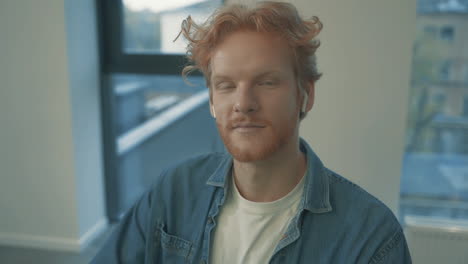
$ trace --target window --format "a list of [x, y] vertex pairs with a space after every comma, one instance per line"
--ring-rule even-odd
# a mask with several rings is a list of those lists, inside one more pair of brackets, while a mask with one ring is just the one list
[[442, 81], [449, 81], [450, 79], [450, 75], [452, 63], [450, 61], [446, 60], [440, 62], [439, 75], [439, 79]]
[[181, 37], [177, 42], [173, 42], [180, 30], [181, 22], [189, 15], [198, 23], [205, 21], [214, 9], [220, 5], [220, 1], [203, 1], [199, 0], [171, 1], [152, 1], [130, 0], [123, 0], [123, 22], [124, 26], [123, 31], [123, 49], [125, 53], [136, 54], [184, 54], [186, 44]]
[[453, 43], [455, 34], [453, 26], [443, 26], [440, 30], [440, 38], [443, 40], [448, 42], [449, 43]]
[[109, 73], [167, 74], [175, 75], [180, 74], [182, 67], [186, 62], [183, 55], [185, 45], [181, 37], [177, 42], [173, 42], [179, 32], [182, 20], [189, 15], [197, 22], [203, 22], [209, 14], [222, 4], [222, 0], [185, 0], [163, 1], [139, 0], [124, 0], [118, 1], [102, 0], [100, 6], [100, 15], [102, 39], [102, 48], [103, 70]]
[[152, 184], [163, 168], [170, 166], [173, 162], [201, 152], [222, 151], [215, 125], [209, 114], [208, 101], [208, 91], [201, 73], [195, 73], [189, 78], [190, 86], [181, 78], [181, 71], [186, 63], [185, 54], [186, 43], [181, 38], [174, 42], [180, 30], [182, 21], [190, 15], [196, 23], [204, 22], [209, 15], [224, 2], [220, 0], [168, 0], [164, 1], [146, 0], [98, 0], [98, 19], [100, 23], [100, 43], [102, 84], [101, 89], [103, 120], [107, 206], [108, 217], [112, 220], [118, 220], [143, 192]]
[[[401, 184], [400, 219], [405, 223], [405, 217], [418, 217], [451, 220], [468, 220], [468, 96], [465, 91], [468, 91], [468, 82], [454, 82], [452, 74], [462, 72], [464, 63], [454, 63], [458, 61], [463, 61], [468, 48], [460, 38], [455, 38], [455, 30], [453, 25], [444, 25], [439, 28], [439, 38], [443, 40], [464, 48], [456, 50], [446, 45], [440, 45], [428, 38], [421, 38], [414, 40], [417, 48], [413, 54], [412, 78], [407, 128], [407, 138], [403, 161]], [[441, 8], [436, 2], [427, 0], [418, 0], [417, 24], [427, 24], [420, 28], [419, 36], [426, 36], [434, 34], [435, 26], [442, 18], [449, 23], [460, 23], [460, 16], [468, 16], [468, 10], [459, 8], [456, 13], [451, 9]], [[468, 27], [468, 20], [463, 20], [463, 27]]]
[[218, 0], [176, 0], [172, 1], [126, 0], [116, 1], [105, 0], [102, 5], [101, 11], [103, 15], [102, 26], [103, 39], [102, 43], [103, 63], [103, 71], [107, 77], [107, 82], [113, 92], [109, 95], [114, 99], [113, 120], [114, 132], [117, 136], [122, 135], [147, 121], [156, 115], [196, 93], [205, 90], [204, 81], [200, 74], [191, 77], [189, 81], [194, 85], [190, 86], [182, 80], [180, 73], [186, 62], [184, 57], [186, 44], [182, 38], [174, 42], [180, 31], [182, 21], [190, 15], [196, 22], [201, 23], [218, 7], [223, 3]]

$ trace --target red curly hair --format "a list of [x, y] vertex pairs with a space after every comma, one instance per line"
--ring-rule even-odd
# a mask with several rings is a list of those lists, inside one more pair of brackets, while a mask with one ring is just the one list
[[185, 79], [189, 73], [195, 70], [199, 70], [204, 74], [207, 86], [211, 87], [210, 79], [211, 75], [210, 61], [213, 53], [218, 44], [229, 34], [235, 31], [242, 30], [249, 30], [257, 32], [272, 32], [281, 36], [286, 40], [291, 49], [294, 71], [300, 87], [307, 87], [307, 83], [316, 81], [322, 76], [317, 70], [315, 53], [320, 44], [316, 38], [323, 26], [318, 17], [313, 16], [311, 19], [305, 20], [300, 17], [298, 11], [292, 4], [279, 2], [267, 1], [262, 1], [251, 7], [240, 4], [235, 4], [226, 6], [216, 11], [205, 23], [198, 25], [192, 20], [190, 16], [182, 22], [181, 31], [178, 35], [182, 34], [188, 40], [187, 51], [187, 57], [189, 61], [189, 65], [185, 66], [181, 74]]

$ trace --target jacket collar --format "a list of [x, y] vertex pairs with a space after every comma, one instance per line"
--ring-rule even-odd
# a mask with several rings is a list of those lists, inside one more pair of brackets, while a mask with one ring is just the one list
[[[306, 154], [307, 168], [304, 191], [302, 200], [303, 208], [312, 212], [313, 213], [324, 213], [332, 211], [332, 208], [330, 204], [329, 179], [324, 166], [318, 157], [313, 151], [306, 141], [301, 138], [300, 141], [300, 149]], [[212, 175], [208, 178], [207, 184], [217, 187], [225, 188], [225, 194], [228, 184], [227, 179], [231, 173], [232, 163], [233, 165], [233, 157], [227, 153], [218, 167]]]

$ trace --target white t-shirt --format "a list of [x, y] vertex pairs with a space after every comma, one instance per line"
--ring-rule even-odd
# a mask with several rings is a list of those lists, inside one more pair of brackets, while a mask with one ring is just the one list
[[246, 264], [253, 263], [257, 264], [268, 263], [278, 243], [283, 237], [286, 231], [290, 221], [296, 213], [304, 188], [304, 176], [301, 180], [291, 192], [278, 200], [271, 202], [254, 202], [247, 200], [241, 196], [232, 177], [225, 202], [221, 209], [214, 232], [214, 236], [212, 241], [210, 255], [210, 263], [215, 264]]

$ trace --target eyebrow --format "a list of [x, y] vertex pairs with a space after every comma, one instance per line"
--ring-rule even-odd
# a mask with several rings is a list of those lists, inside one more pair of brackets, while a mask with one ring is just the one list
[[272, 75], [281, 75], [281, 72], [279, 71], [274, 70], [272, 71], [268, 71], [261, 73], [257, 75], [256, 75], [254, 79], [260, 79], [264, 77], [266, 77]]
[[229, 76], [221, 75], [216, 75], [212, 77], [212, 80], [213, 82], [220, 81], [230, 80], [231, 78]]
[[[281, 72], [276, 70], [270, 70], [272, 71], [268, 71], [262, 72], [254, 76], [254, 79], [260, 79], [267, 76], [272, 75], [281, 75]], [[230, 77], [226, 75], [216, 75], [212, 77], [212, 81], [214, 82], [219, 81], [231, 80], [231, 77]]]

